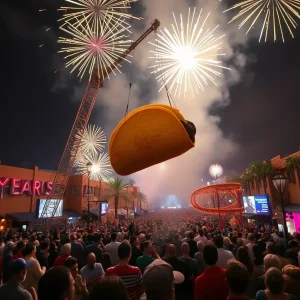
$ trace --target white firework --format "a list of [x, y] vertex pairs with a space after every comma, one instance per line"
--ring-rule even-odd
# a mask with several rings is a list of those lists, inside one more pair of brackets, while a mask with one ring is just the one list
[[82, 132], [84, 133], [78, 133], [75, 138], [80, 140], [80, 145], [76, 156], [76, 160], [82, 160], [85, 154], [94, 153], [94, 154], [103, 150], [105, 146], [106, 142], [106, 137], [104, 132], [100, 127], [93, 125], [88, 125], [84, 131]]
[[204, 86], [210, 82], [217, 85], [216, 78], [222, 75], [220, 69], [229, 69], [222, 66], [222, 62], [218, 57], [226, 55], [223, 53], [219, 53], [222, 44], [221, 40], [224, 36], [215, 37], [215, 32], [218, 26], [213, 29], [207, 28], [207, 22], [209, 14], [204, 18], [203, 22], [201, 20], [202, 8], [197, 18], [196, 7], [192, 13], [190, 8], [186, 22], [180, 13], [180, 23], [179, 25], [173, 12], [174, 24], [172, 24], [172, 30], [166, 29], [160, 30], [154, 43], [149, 43], [155, 46], [155, 50], [149, 52], [153, 53], [152, 59], [155, 59], [155, 64], [150, 67], [155, 70], [151, 73], [158, 74], [156, 78], [161, 85], [160, 91], [167, 85], [169, 85], [169, 90], [174, 92], [174, 97], [179, 97], [189, 91], [194, 95], [199, 94], [200, 90], [204, 91]]
[[217, 164], [212, 164], [209, 168], [209, 172], [210, 176], [216, 179], [221, 176], [222, 176], [223, 172], [223, 169], [221, 165]]
[[90, 175], [90, 179], [95, 180], [106, 180], [110, 177], [112, 172], [111, 167], [110, 161], [107, 153], [86, 153], [85, 155], [85, 159], [81, 161], [78, 161], [76, 168], [78, 174], [87, 174], [87, 163], [91, 163], [92, 167]]

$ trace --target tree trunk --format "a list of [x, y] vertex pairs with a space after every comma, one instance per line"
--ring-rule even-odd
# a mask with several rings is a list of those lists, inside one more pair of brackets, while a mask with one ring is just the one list
[[263, 177], [263, 183], [265, 195], [267, 195], [267, 189], [266, 191], [267, 181], [267, 177]]
[[142, 200], [140, 200], [140, 214], [142, 211]]
[[119, 196], [115, 196], [114, 202], [115, 206], [115, 218], [117, 218], [117, 213], [119, 201]]
[[251, 196], [251, 192], [250, 181], [247, 181], [248, 189], [249, 196]]

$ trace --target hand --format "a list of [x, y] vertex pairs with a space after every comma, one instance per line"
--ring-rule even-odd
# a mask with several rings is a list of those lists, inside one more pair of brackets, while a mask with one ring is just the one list
[[28, 290], [31, 295], [33, 300], [38, 300], [37, 294], [34, 288], [35, 287], [30, 287]]

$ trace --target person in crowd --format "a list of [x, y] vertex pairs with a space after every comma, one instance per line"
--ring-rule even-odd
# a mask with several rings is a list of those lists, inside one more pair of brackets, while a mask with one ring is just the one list
[[152, 242], [148, 240], [148, 241], [143, 242], [142, 246], [143, 250], [143, 256], [138, 257], [138, 258], [136, 261], [136, 265], [140, 270], [142, 273], [143, 274], [145, 268], [156, 259], [160, 259], [159, 255], [157, 253], [156, 248], [157, 247], [153, 246]]
[[45, 267], [46, 269], [46, 271], [49, 267], [48, 263], [49, 249], [49, 244], [47, 242], [43, 241], [44, 242], [41, 242], [40, 246], [36, 253], [36, 257], [41, 267]]
[[2, 262], [3, 274], [3, 283], [5, 283], [7, 282], [9, 278], [8, 271], [8, 267], [11, 259], [13, 255], [13, 251], [15, 244], [14, 242], [10, 241], [8, 241], [3, 251], [3, 258]]
[[104, 276], [101, 280], [97, 281], [88, 299], [89, 300], [97, 300], [101, 299], [110, 300], [130, 300], [127, 291], [123, 282], [118, 276]]
[[197, 242], [200, 241], [202, 242], [204, 246], [210, 243], [206, 237], [205, 237], [203, 229], [199, 229], [199, 235], [197, 237], [196, 236], [194, 240]]
[[298, 254], [300, 250], [300, 246], [299, 245], [296, 241], [292, 240], [288, 242], [288, 248], [286, 252], [285, 253], [285, 258], [287, 258], [290, 262], [293, 265], [298, 267], [299, 266], [298, 261]]
[[74, 300], [75, 287], [74, 286], [74, 280], [69, 269], [63, 265], [58, 267], [54, 267], [44, 274], [39, 281], [38, 288], [38, 300]]
[[84, 281], [82, 281], [82, 279], [81, 275], [78, 274], [78, 263], [77, 259], [73, 257], [69, 257], [65, 262], [65, 266], [69, 268], [71, 272], [71, 274], [74, 280], [74, 289], [75, 287], [74, 296], [74, 300], [87, 300], [89, 295], [88, 291], [86, 287], [86, 282]]
[[31, 264], [26, 262], [23, 258], [19, 258], [8, 264], [8, 269], [9, 279], [4, 285], [0, 286], [0, 299], [25, 300], [37, 300], [36, 292], [35, 292], [34, 288], [30, 288], [28, 292], [22, 285], [23, 281], [25, 280], [27, 272], [26, 270]]
[[194, 241], [195, 235], [193, 231], [190, 231], [188, 237], [188, 239], [186, 243], [188, 243], [190, 249], [190, 253], [189, 254], [191, 258], [194, 258], [195, 253], [198, 251], [197, 244], [197, 243], [198, 242]]
[[70, 257], [71, 255], [71, 243], [65, 243], [61, 248], [61, 255], [56, 258], [53, 264], [53, 266], [64, 266], [65, 264], [66, 259]]
[[133, 266], [136, 266], [136, 262], [138, 258], [139, 257], [143, 255], [143, 253], [140, 248], [140, 246], [139, 239], [135, 236], [131, 236], [130, 238], [130, 242], [132, 249], [132, 253], [131, 258], [129, 264]]
[[104, 275], [109, 276], [113, 275], [115, 276], [119, 276], [123, 282], [125, 286], [129, 296], [130, 300], [138, 300], [144, 292], [142, 273], [138, 267], [130, 266], [129, 263], [131, 255], [131, 246], [128, 242], [124, 241], [119, 245], [118, 249], [119, 265], [109, 268]]
[[215, 236], [214, 236], [213, 240], [218, 252], [218, 257], [217, 266], [221, 268], [226, 268], [228, 261], [235, 258], [234, 257], [233, 254], [229, 251], [224, 249], [223, 246], [224, 246], [223, 241], [223, 237], [219, 234]]
[[218, 256], [218, 251], [215, 245], [205, 245], [203, 252], [203, 257], [206, 264], [206, 268], [204, 272], [195, 280], [194, 287], [194, 300], [226, 300], [228, 295], [228, 288], [226, 282], [226, 270], [217, 266]]
[[251, 259], [249, 254], [248, 249], [246, 246], [242, 246], [237, 250], [236, 260], [242, 263], [247, 269], [249, 278], [248, 281], [248, 285], [246, 293], [247, 296], [251, 298], [254, 298], [256, 293], [257, 283], [256, 285], [257, 280], [256, 275], [254, 272], [254, 268], [253, 263]]
[[242, 263], [238, 261], [234, 260], [228, 262], [228, 264], [226, 270], [226, 282], [228, 286], [229, 291], [229, 295], [226, 300], [249, 300], [253, 299], [248, 296], [247, 290], [249, 286], [249, 274], [246, 266]]
[[4, 241], [3, 237], [0, 235], [0, 257], [3, 257], [5, 244]]
[[284, 287], [284, 292], [290, 294], [294, 295], [298, 298], [296, 299], [300, 299], [300, 268], [297, 267], [292, 265], [286, 265], [283, 269], [282, 271], [285, 284]]
[[199, 275], [203, 273], [206, 267], [205, 260], [204, 262], [203, 255], [204, 245], [202, 241], [199, 240], [197, 243], [198, 252], [196, 252], [194, 257], [197, 263], [199, 272]]
[[96, 257], [94, 253], [89, 253], [87, 257], [87, 265], [83, 267], [80, 271], [83, 281], [85, 281], [88, 290], [90, 293], [94, 285], [99, 279], [103, 277], [104, 273], [104, 271], [101, 263], [97, 263], [96, 261]]
[[[267, 271], [267, 270], [274, 267], [281, 271], [282, 267], [280, 260], [277, 256], [272, 254], [269, 254], [264, 257], [264, 269], [266, 273]], [[258, 277], [257, 284], [257, 286], [259, 290], [263, 290], [266, 288], [265, 283], [265, 275], [261, 275], [263, 276]]]
[[223, 238], [224, 248], [226, 250], [232, 252], [233, 245], [232, 245], [229, 237], [225, 237]]
[[103, 255], [103, 261], [102, 265], [105, 272], [108, 268], [112, 267], [111, 257], [109, 253], [107, 252], [106, 251]]
[[13, 250], [13, 255], [10, 260], [10, 262], [11, 262], [19, 258], [23, 258], [23, 254], [22, 253], [25, 248], [25, 243], [22, 239], [22, 241], [19, 241], [15, 246]]
[[58, 248], [55, 242], [51, 239], [49, 245], [49, 255], [47, 261], [48, 259], [48, 268], [51, 268], [53, 266], [54, 262], [56, 259], [58, 255], [58, 251], [57, 253]]
[[184, 276], [184, 280], [181, 284], [177, 284], [175, 287], [175, 297], [177, 300], [186, 299], [184, 300], [192, 299], [193, 297], [193, 280], [192, 271], [188, 264], [185, 262], [176, 257], [176, 249], [174, 245], [173, 244], [169, 244], [167, 248], [166, 255], [167, 256], [163, 259], [172, 266], [174, 271], [180, 272]]
[[181, 247], [182, 256], [179, 259], [187, 263], [192, 271], [193, 277], [195, 280], [199, 274], [200, 274], [198, 265], [195, 259], [191, 258], [190, 255], [190, 248], [188, 243], [183, 243]]
[[41, 267], [37, 259], [36, 258], [36, 245], [32, 243], [28, 243], [30, 244], [27, 244], [23, 252], [24, 258], [26, 262], [27, 263], [31, 266], [27, 269], [27, 273], [26, 278], [23, 283], [23, 284], [26, 289], [30, 289], [32, 286], [36, 291], [38, 287], [38, 282], [45, 272], [46, 271], [46, 267]]
[[266, 255], [268, 254], [272, 254], [277, 256], [280, 260], [282, 267], [283, 267], [290, 264], [290, 261], [282, 257], [278, 254], [278, 250], [277, 245], [273, 242], [268, 242], [266, 245]]
[[181, 243], [187, 242], [189, 238], [189, 233], [191, 232], [187, 231], [186, 230], [184, 237], [183, 239], [182, 237]]
[[103, 257], [103, 253], [106, 252], [106, 248], [101, 239], [101, 235], [99, 234], [94, 234], [93, 238], [94, 242], [94, 243], [86, 247], [86, 254], [93, 253], [95, 254], [97, 263], [102, 263]]
[[116, 241], [117, 237], [117, 235], [114, 231], [111, 235], [111, 241], [110, 243], [106, 245], [106, 251], [110, 254], [111, 258], [111, 261], [113, 266], [117, 265], [119, 261], [118, 254], [118, 248], [120, 244], [120, 242]]
[[246, 247], [247, 245], [249, 255], [251, 260], [253, 260], [254, 256], [253, 249], [254, 244], [255, 246], [255, 242], [254, 235], [251, 233], [249, 233], [247, 237], [248, 244], [247, 242]]
[[176, 255], [178, 258], [181, 254], [181, 241], [179, 239], [179, 235], [177, 232], [174, 236], [172, 243], [173, 243], [176, 249]]
[[76, 233], [72, 233], [70, 236], [71, 244], [71, 251], [70, 255], [75, 258], [77, 259], [79, 269], [81, 269], [85, 264], [85, 253], [84, 248], [82, 243], [78, 242], [77, 241], [77, 237]]
[[141, 299], [150, 300], [175, 300], [175, 292], [174, 285], [181, 284], [184, 280], [183, 274], [173, 270], [172, 266], [162, 260], [156, 260], [146, 267], [144, 274], [144, 278], [145, 295], [146, 297]]
[[297, 300], [296, 296], [290, 295], [283, 292], [284, 288], [284, 280], [282, 272], [276, 268], [272, 267], [274, 268], [267, 269], [269, 270], [265, 273], [265, 282], [266, 288], [265, 290], [261, 290], [257, 292], [255, 300]]

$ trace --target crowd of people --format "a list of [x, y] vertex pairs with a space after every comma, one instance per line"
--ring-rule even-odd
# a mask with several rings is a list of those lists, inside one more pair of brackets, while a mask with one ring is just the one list
[[293, 300], [300, 299], [300, 232], [289, 236], [287, 241], [277, 229], [267, 224], [252, 224], [243, 228], [236, 225], [225, 224], [223, 228], [218, 228], [218, 220], [191, 210], [187, 211], [183, 210], [156, 212], [131, 220], [100, 223], [91, 220], [89, 229], [84, 221], [73, 224], [59, 230], [38, 232], [29, 229], [21, 232], [8, 231], [0, 234], [0, 299], [27, 300], [139, 300], [247, 300], [251, 299], [262, 300]]

